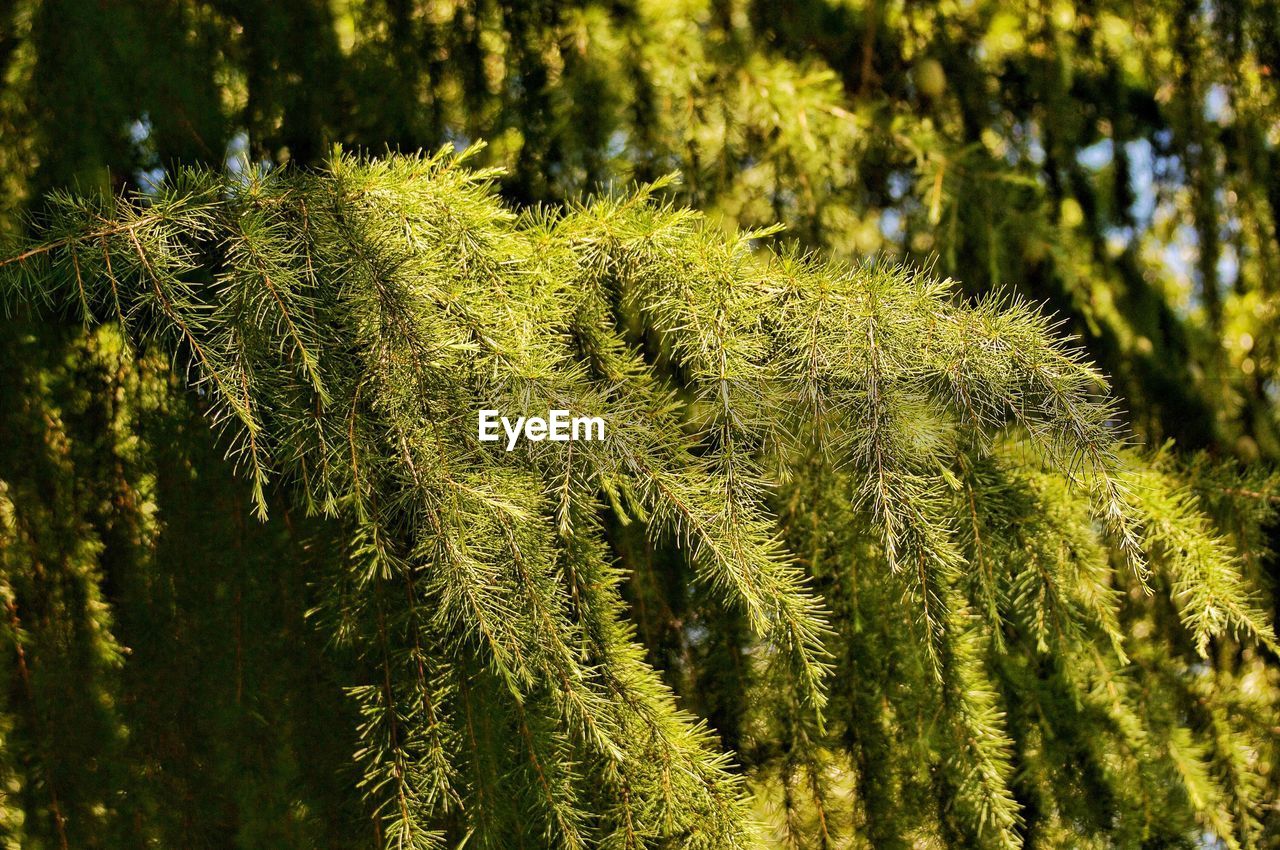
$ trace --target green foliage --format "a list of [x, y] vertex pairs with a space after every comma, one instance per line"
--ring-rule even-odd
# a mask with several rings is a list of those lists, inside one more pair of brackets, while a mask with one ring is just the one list
[[[0, 268], [6, 298], [74, 318], [148, 363], [172, 357], [237, 467], [267, 531], [293, 522], [283, 498], [313, 526], [311, 616], [329, 646], [321, 668], [345, 688], [353, 717], [345, 728], [371, 836], [384, 846], [735, 847], [774, 840], [786, 846], [1185, 846], [1211, 835], [1230, 846], [1263, 847], [1276, 797], [1274, 636], [1255, 589], [1272, 480], [1122, 447], [1104, 380], [1039, 311], [1019, 299], [960, 299], [950, 283], [893, 263], [846, 264], [763, 244], [773, 231], [729, 232], [659, 198], [663, 183], [555, 208], [512, 208], [495, 195], [496, 172], [465, 167], [470, 154], [332, 160], [323, 171], [284, 169], [250, 177], [182, 170], [149, 196], [57, 196]], [[41, 776], [65, 757], [35, 723], [5, 719], [36, 741], [24, 764], [0, 763], [29, 792], [4, 827], [16, 842], [56, 847], [63, 800]], [[604, 415], [604, 442], [526, 443], [513, 452], [476, 441], [476, 410]], [[5, 507], [3, 575], [11, 610], [46, 592], [19, 522], [28, 499]], [[155, 789], [88, 804], [80, 824], [147, 822]], [[239, 836], [246, 847], [281, 842], [363, 846], [348, 824], [327, 838]], [[67, 612], [98, 629], [94, 665], [117, 665], [109, 618]], [[296, 554], [258, 562], [265, 576], [295, 568]], [[94, 553], [81, 553], [76, 581], [93, 586]], [[15, 647], [47, 640], [0, 632]], [[89, 537], [54, 532], [61, 546]]]
[[[133, 0], [15, 0], [0, 6], [0, 231], [20, 241], [31, 208], [45, 251], [0, 268], [20, 315], [0, 330], [0, 843], [21, 847], [340, 847], [442, 840], [446, 845], [694, 844], [692, 831], [786, 846], [1277, 846], [1278, 680], [1272, 637], [1276, 479], [1262, 460], [1280, 458], [1276, 413], [1280, 25], [1267, 0], [911, 3], [894, 0], [520, 0]], [[629, 425], [606, 444], [541, 444], [511, 455], [470, 443], [475, 405], [550, 405], [607, 408]], [[445, 160], [326, 163], [332, 143], [375, 154], [480, 140], [475, 174]], [[644, 193], [577, 202], [583, 191], [659, 181]], [[763, 252], [768, 230], [778, 222], [798, 246]], [[1137, 439], [1155, 452], [1114, 444], [1121, 422]], [[1114, 404], [1086, 360], [1114, 381]]]
[[251, 163], [319, 165], [332, 143], [375, 153], [488, 139], [483, 164], [506, 168], [501, 184], [508, 197], [527, 203], [557, 202], [603, 183], [649, 182], [674, 169], [686, 176], [680, 200], [745, 229], [785, 221], [796, 239], [847, 258], [873, 253], [936, 266], [973, 294], [1007, 288], [1052, 306], [1114, 381], [1137, 432], [1154, 445], [1172, 437], [1185, 447], [1250, 458], [1280, 456], [1274, 399], [1276, 293], [1280, 102], [1272, 82], [1280, 65], [1280, 29], [1268, 0], [1185, 2], [908, 3], [903, 0], [623, 0], [615, 3], [483, 0], [294, 0], [290, 3], [141, 0], [107, 11], [95, 0], [14, 0], [0, 12], [0, 154], [8, 212], [52, 188], [147, 186], [177, 166], [244, 155]]
[[338, 688], [318, 664], [321, 642], [303, 618], [307, 560], [281, 524], [265, 528], [251, 519], [245, 489], [232, 480], [198, 415], [193, 414], [164, 358], [127, 351], [117, 330], [103, 326], [84, 336], [25, 322], [0, 348], [3, 446], [0, 452], [0, 585], [5, 617], [0, 632], [5, 674], [2, 705], [4, 783], [0, 833], [5, 847], [244, 846], [308, 846], [340, 844], [353, 834], [341, 772], [351, 756], [345, 736], [351, 724]]

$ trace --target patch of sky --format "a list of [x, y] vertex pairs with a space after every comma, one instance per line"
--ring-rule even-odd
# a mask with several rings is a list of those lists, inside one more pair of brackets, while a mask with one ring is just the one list
[[[1112, 225], [1103, 232], [1112, 252], [1117, 253], [1132, 244], [1136, 236], [1150, 227], [1157, 203], [1157, 189], [1156, 158], [1151, 142], [1146, 139], [1136, 139], [1124, 143], [1123, 149], [1128, 168], [1129, 186], [1133, 199], [1128, 211], [1129, 216], [1135, 225]], [[1076, 160], [1081, 166], [1094, 172], [1099, 172], [1113, 164], [1116, 152], [1115, 143], [1112, 139], [1104, 138], [1077, 151]]]
[[1019, 164], [1025, 161], [1038, 167], [1044, 163], [1045, 153], [1040, 137], [1040, 129], [1038, 123], [1031, 121], [1014, 121], [1009, 128], [1009, 137], [1012, 143], [1008, 147], [1004, 157], [1011, 164]]
[[1227, 287], [1234, 286], [1238, 278], [1240, 262], [1236, 246], [1236, 241], [1242, 231], [1243, 224], [1239, 217], [1233, 214], [1235, 193], [1220, 187], [1215, 192], [1215, 205], [1221, 212], [1219, 232], [1220, 253], [1215, 267], [1218, 280], [1221, 285]]
[[228, 175], [236, 179], [243, 184], [247, 184], [255, 176], [261, 176], [265, 174], [273, 167], [269, 159], [264, 158], [255, 163], [250, 161], [249, 154], [249, 138], [246, 131], [242, 130], [235, 133], [228, 142], [224, 157], [224, 167]]
[[1230, 93], [1226, 86], [1220, 83], [1213, 83], [1204, 95], [1203, 112], [1205, 120], [1222, 125], [1228, 124], [1234, 119], [1234, 112], [1231, 106]]
[[[1185, 284], [1197, 282], [1199, 277], [1195, 269], [1195, 263], [1199, 253], [1199, 235], [1190, 223], [1182, 223], [1177, 226], [1170, 241], [1163, 245], [1159, 252], [1163, 264], [1173, 278]], [[1190, 309], [1197, 309], [1202, 306], [1201, 292], [1197, 286], [1186, 285], [1184, 288]]]
[[1076, 156], [1077, 162], [1082, 166], [1096, 172], [1105, 168], [1111, 164], [1114, 156], [1114, 148], [1112, 140], [1108, 138], [1104, 138], [1095, 143], [1077, 151]]
[[1103, 230], [1108, 249], [1113, 255], [1118, 255], [1131, 245], [1135, 235], [1134, 227], [1127, 226], [1110, 226]]
[[1147, 139], [1136, 139], [1125, 144], [1125, 155], [1128, 162], [1129, 179], [1133, 200], [1129, 210], [1130, 217], [1142, 228], [1148, 227], [1156, 207], [1155, 160], [1153, 147]]
[[903, 213], [890, 207], [882, 210], [879, 219], [879, 225], [882, 236], [888, 241], [897, 243], [901, 241], [905, 230]]
[[454, 148], [456, 152], [460, 153], [468, 149], [473, 143], [471, 138], [466, 134], [455, 128], [449, 127], [444, 130], [444, 137]]
[[1160, 190], [1162, 186], [1176, 186], [1184, 182], [1185, 178], [1180, 157], [1162, 152], [1168, 149], [1168, 139], [1160, 138], [1167, 132], [1162, 130], [1154, 134], [1153, 140], [1144, 138], [1131, 140], [1124, 145], [1129, 175], [1129, 185], [1133, 199], [1128, 211], [1139, 232], [1150, 228], [1160, 206]]
[[144, 195], [153, 196], [163, 184], [166, 173], [160, 161], [152, 139], [153, 126], [148, 114], [144, 114], [129, 125], [129, 136], [135, 159], [139, 164], [133, 176], [135, 183]]
[[1200, 834], [1197, 844], [1199, 850], [1228, 850], [1229, 846], [1221, 838], [1211, 831], [1205, 831]]
[[166, 172], [162, 166], [157, 166], [152, 168], [139, 170], [135, 176], [139, 187], [144, 195], [151, 196], [158, 192], [165, 180]]
[[900, 201], [909, 194], [912, 188], [914, 180], [912, 175], [905, 171], [894, 171], [889, 174], [887, 181], [887, 187], [891, 198], [895, 201]]
[[1223, 246], [1216, 265], [1216, 270], [1219, 281], [1222, 286], [1229, 287], [1234, 286], [1237, 280], [1239, 272], [1239, 261], [1236, 249], [1233, 244], [1228, 243]]
[[627, 151], [629, 142], [629, 138], [626, 131], [620, 129], [612, 132], [609, 137], [606, 146], [606, 155], [610, 158], [621, 158]]
[[1229, 239], [1239, 235], [1243, 228], [1240, 218], [1232, 213], [1235, 208], [1237, 197], [1235, 192], [1219, 186], [1215, 191], [1215, 205], [1224, 212], [1222, 227], [1223, 233], [1223, 239]]
[[152, 125], [148, 115], [144, 114], [142, 117], [136, 120], [131, 124], [129, 134], [130, 140], [135, 146], [142, 147], [146, 146], [152, 134]]

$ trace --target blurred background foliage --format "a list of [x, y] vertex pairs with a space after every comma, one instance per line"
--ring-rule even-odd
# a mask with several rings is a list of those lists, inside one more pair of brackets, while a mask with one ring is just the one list
[[[1252, 464], [1279, 459], [1280, 283], [1280, 12], [1271, 0], [1037, 0], [615, 0], [608, 2], [494, 0], [0, 0], [0, 228], [13, 230], [49, 189], [148, 190], [178, 163], [223, 163], [232, 170], [319, 163], [335, 145], [374, 153], [487, 140], [481, 163], [505, 167], [501, 190], [515, 202], [553, 204], [603, 186], [681, 173], [674, 196], [733, 226], [786, 222], [788, 238], [844, 258], [904, 258], [961, 281], [962, 292], [1013, 291], [1045, 304], [1114, 380], [1137, 438]], [[334, 661], [306, 624], [312, 566], [325, 560], [325, 528], [252, 521], [245, 489], [216, 459], [222, 455], [164, 362], [135, 367], [110, 329], [90, 333], [15, 316], [0, 331], [0, 518], [33, 570], [0, 586], [0, 641], [19, 649], [0, 718], [0, 822], [47, 810], [47, 822], [25, 829], [57, 846], [345, 846], [354, 842], [347, 768], [352, 745]], [[731, 689], [705, 687], [696, 672], [716, 659], [690, 659], [689, 627], [700, 622], [698, 595], [657, 572], [633, 580], [639, 634], [677, 688], [734, 746], [753, 722]], [[37, 786], [16, 779], [36, 763]], [[118, 807], [136, 812], [133, 819], [104, 817]]]
[[1280, 18], [1272, 2], [902, 2], [638, 0], [614, 3], [292, 0], [288, 3], [61, 0], [9, 0], [0, 14], [0, 162], [10, 214], [51, 187], [148, 185], [176, 162], [315, 163], [336, 144], [372, 152], [488, 140], [487, 162], [508, 168], [504, 191], [518, 202], [553, 202], [605, 184], [682, 173], [681, 198], [741, 226], [786, 221], [791, 237], [843, 256], [904, 256], [960, 280], [969, 293], [999, 287], [1022, 291], [1062, 315], [1116, 382], [1141, 437], [1253, 459], [1280, 455], [1276, 415], [1277, 206], [1280, 202]]

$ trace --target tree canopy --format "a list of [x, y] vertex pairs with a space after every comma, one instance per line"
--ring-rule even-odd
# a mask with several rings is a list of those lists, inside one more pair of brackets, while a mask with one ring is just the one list
[[1280, 67], [1280, 27], [1270, 0], [1183, 2], [914, 3], [907, 0], [630, 0], [618, 3], [482, 0], [296, 0], [290, 3], [145, 0], [107, 9], [95, 0], [14, 0], [0, 16], [2, 160], [11, 208], [52, 188], [148, 184], [175, 163], [221, 163], [231, 153], [257, 163], [318, 164], [334, 143], [373, 154], [487, 140], [481, 164], [502, 166], [504, 194], [524, 203], [560, 201], [604, 182], [650, 181], [681, 171], [680, 199], [748, 229], [785, 222], [792, 237], [848, 258], [874, 253], [936, 263], [970, 293], [1013, 287], [1065, 317], [1122, 394], [1136, 429], [1154, 444], [1172, 436], [1189, 448], [1217, 448], [1244, 458], [1279, 455], [1273, 399], [1277, 206], [1276, 69]]
[[[1275, 458], [1274, 310], [1277, 18], [1269, 4], [692, 2], [174, 3], [16, 2], [0, 12], [0, 145], [10, 214], [0, 259], [0, 297], [11, 315], [0, 335], [0, 654], [0, 840], [19, 847], [1277, 847], [1280, 673], [1273, 627]], [[608, 420], [604, 441], [501, 446], [477, 441], [476, 411], [488, 408], [533, 415], [559, 408]]]

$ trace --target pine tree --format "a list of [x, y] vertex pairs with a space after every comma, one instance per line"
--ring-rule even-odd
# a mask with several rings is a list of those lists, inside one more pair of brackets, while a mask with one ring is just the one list
[[[288, 168], [257, 174], [184, 169], [148, 195], [57, 195], [0, 267], [7, 303], [84, 323], [108, 348], [154, 370], [171, 360], [245, 483], [258, 537], [285, 525], [306, 551], [252, 562], [269, 576], [307, 563], [325, 674], [345, 690], [349, 711], [320, 701], [317, 727], [347, 738], [357, 772], [350, 784], [371, 827], [336, 827], [350, 846], [453, 847], [1033, 846], [1271, 845], [1280, 690], [1259, 581], [1275, 481], [1197, 457], [1125, 446], [1106, 382], [1037, 307], [1015, 297], [966, 298], [933, 274], [890, 263], [841, 264], [778, 241], [774, 229], [733, 232], [663, 199], [664, 182], [554, 207], [512, 207], [496, 195], [497, 171], [467, 167], [471, 152], [331, 160], [323, 170]], [[44, 546], [83, 547], [93, 534], [56, 527], [91, 509], [71, 503], [33, 525], [30, 497], [0, 500], [6, 656], [39, 646], [42, 666], [82, 680], [119, 662], [108, 619], [95, 615], [93, 551], [56, 555], [95, 634], [76, 668], [49, 649], [64, 643], [32, 632], [47, 592]], [[0, 734], [28, 739], [0, 767], [22, 794], [0, 811], [6, 837], [25, 846], [111, 845], [90, 826], [159, 821], [143, 776], [137, 800], [62, 785], [74, 747], [53, 745], [69, 718], [23, 718], [6, 708]], [[477, 410], [605, 416], [606, 440], [524, 443], [512, 451], [476, 440]], [[238, 835], [243, 844], [321, 841], [319, 827], [301, 836]], [[109, 714], [116, 702], [91, 690], [77, 697]], [[314, 801], [330, 794], [297, 759]], [[127, 734], [113, 763], [133, 770]], [[244, 562], [237, 586], [261, 586]]]

